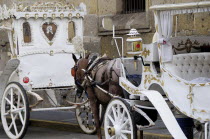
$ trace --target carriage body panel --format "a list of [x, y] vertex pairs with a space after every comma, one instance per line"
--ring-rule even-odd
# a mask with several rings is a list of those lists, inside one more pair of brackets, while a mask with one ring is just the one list
[[27, 55], [19, 58], [21, 62], [19, 68], [18, 66], [19, 76], [19, 82], [23, 84], [23, 78], [27, 76], [30, 80], [29, 84], [33, 87], [32, 88], [61, 87], [74, 86], [74, 80], [70, 73], [70, 71], [74, 64], [71, 53], [66, 53], [62, 51], [60, 53], [58, 52], [53, 52], [52, 54], [52, 50], [47, 53], [39, 53], [31, 55]]

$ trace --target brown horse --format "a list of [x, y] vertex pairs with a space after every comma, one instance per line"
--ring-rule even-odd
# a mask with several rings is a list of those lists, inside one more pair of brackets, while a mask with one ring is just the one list
[[[101, 132], [101, 125], [102, 121], [99, 120], [99, 107], [100, 103], [105, 109], [111, 99], [113, 95], [123, 97], [123, 93], [122, 89], [119, 85], [119, 79], [121, 70], [120, 59], [116, 59], [112, 60], [106, 57], [99, 58], [95, 60], [91, 59], [88, 59], [89, 55], [88, 55], [84, 58], [77, 59], [75, 55], [73, 53], [73, 58], [75, 62], [75, 66], [72, 69], [72, 75], [74, 76], [76, 87], [77, 85], [77, 93], [81, 93], [85, 90], [88, 94], [88, 96], [93, 113], [95, 121], [97, 131], [98, 139], [102, 139]], [[108, 94], [95, 86], [97, 85], [104, 89], [105, 90], [107, 90]], [[91, 81], [88, 77], [89, 76], [95, 81]]]

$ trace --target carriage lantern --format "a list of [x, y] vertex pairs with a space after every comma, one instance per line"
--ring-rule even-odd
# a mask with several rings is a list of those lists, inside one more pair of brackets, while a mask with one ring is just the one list
[[126, 34], [129, 36], [126, 41], [127, 41], [127, 51], [132, 52], [142, 51], [142, 38], [137, 36], [138, 35], [139, 35], [138, 31], [135, 29], [131, 29], [129, 33], [130, 34]]

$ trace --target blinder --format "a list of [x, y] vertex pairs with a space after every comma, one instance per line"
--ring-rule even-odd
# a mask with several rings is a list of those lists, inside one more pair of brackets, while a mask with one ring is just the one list
[[79, 98], [80, 97], [85, 89], [84, 87], [86, 82], [85, 79], [81, 84], [78, 78], [77, 80], [76, 74], [76, 70], [77, 72], [78, 67], [76, 64], [71, 70], [71, 74], [75, 79], [75, 83], [77, 87], [76, 94]]

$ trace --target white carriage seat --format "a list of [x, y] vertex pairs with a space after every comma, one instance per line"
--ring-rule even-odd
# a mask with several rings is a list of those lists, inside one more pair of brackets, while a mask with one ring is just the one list
[[198, 80], [203, 80], [205, 77], [205, 80], [210, 81], [206, 78], [210, 78], [210, 53], [189, 53], [187, 54], [182, 54], [174, 55], [173, 57], [173, 61], [169, 63], [165, 63], [165, 67], [168, 71], [177, 76], [185, 80], [190, 81], [194, 80], [198, 82], [200, 81]]

